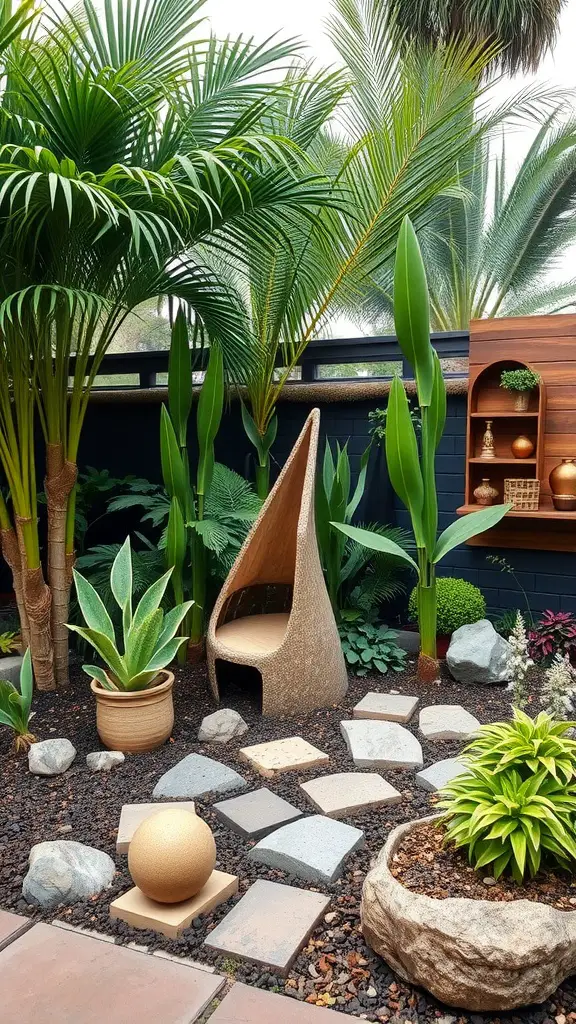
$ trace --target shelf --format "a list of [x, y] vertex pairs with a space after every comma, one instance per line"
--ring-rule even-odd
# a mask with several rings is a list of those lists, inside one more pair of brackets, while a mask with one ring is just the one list
[[[557, 511], [549, 500], [545, 499], [541, 506], [537, 511], [509, 511], [504, 518], [543, 519], [560, 521], [561, 520], [576, 521], [576, 511]], [[484, 506], [477, 504], [464, 505], [457, 509], [457, 515], [465, 515], [490, 506]]]
[[500, 411], [495, 412], [471, 412], [469, 417], [490, 420], [501, 418], [525, 418], [529, 417], [533, 418], [537, 418], [539, 414], [538, 412], [530, 411], [523, 412], [511, 411], [506, 412]]
[[498, 464], [504, 464], [535, 465], [538, 460], [534, 457], [520, 459], [512, 457], [503, 458], [499, 457], [490, 458], [488, 459], [480, 457], [473, 457], [468, 460], [469, 463], [480, 464], [487, 466]]

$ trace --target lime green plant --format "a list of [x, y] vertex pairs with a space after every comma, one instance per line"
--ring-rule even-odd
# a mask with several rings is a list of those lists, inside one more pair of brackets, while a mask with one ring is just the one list
[[0, 680], [0, 723], [12, 729], [14, 733], [14, 749], [17, 753], [27, 749], [37, 740], [29, 730], [29, 723], [33, 691], [33, 674], [30, 649], [28, 647], [24, 656], [20, 673], [19, 690], [10, 682], [6, 680]]
[[133, 613], [132, 607], [133, 577], [130, 539], [127, 538], [114, 560], [110, 576], [110, 588], [122, 613], [122, 654], [116, 638], [113, 622], [96, 590], [79, 572], [73, 571], [77, 598], [86, 626], [68, 624], [68, 628], [77, 633], [94, 648], [107, 666], [108, 672], [96, 665], [84, 665], [83, 670], [106, 690], [131, 692], [147, 689], [155, 683], [159, 672], [173, 661], [187, 636], [175, 636], [193, 602], [183, 602], [165, 614], [160, 606], [172, 574], [171, 568], [147, 589]]
[[[453, 577], [444, 577], [436, 579], [437, 614], [437, 635], [449, 635], [461, 626], [472, 623], [484, 618], [486, 614], [486, 602], [479, 588], [465, 580]], [[409, 604], [409, 616], [411, 620], [417, 620], [418, 614], [418, 592], [416, 586], [410, 595]]]
[[505, 771], [512, 766], [526, 778], [543, 770], [560, 782], [571, 783], [576, 770], [576, 742], [567, 733], [576, 726], [574, 722], [556, 721], [547, 713], [541, 712], [534, 721], [518, 708], [514, 708], [512, 721], [485, 725], [480, 728], [476, 737], [465, 749], [464, 755], [468, 762], [497, 773]]
[[416, 235], [410, 219], [405, 217], [398, 240], [395, 265], [394, 308], [396, 332], [403, 355], [414, 369], [421, 422], [421, 450], [418, 444], [403, 383], [397, 376], [391, 382], [386, 429], [385, 446], [389, 477], [395, 491], [410, 513], [417, 555], [416, 559], [397, 544], [372, 532], [342, 523], [333, 524], [349, 537], [375, 550], [386, 551], [409, 563], [418, 574], [417, 597], [421, 650], [419, 661], [420, 679], [429, 680], [437, 674], [436, 638], [437, 630], [436, 566], [447, 553], [468, 539], [493, 527], [511, 508], [511, 504], [491, 506], [456, 520], [438, 537], [438, 507], [435, 477], [435, 455], [443, 433], [446, 414], [446, 389], [438, 357], [430, 342], [429, 304], [426, 275]]
[[20, 635], [14, 631], [7, 631], [0, 634], [0, 654], [7, 655], [18, 650], [21, 642]]
[[501, 372], [500, 386], [505, 389], [520, 392], [529, 391], [534, 389], [540, 384], [541, 378], [539, 374], [529, 368], [521, 368], [513, 370], [505, 370]]

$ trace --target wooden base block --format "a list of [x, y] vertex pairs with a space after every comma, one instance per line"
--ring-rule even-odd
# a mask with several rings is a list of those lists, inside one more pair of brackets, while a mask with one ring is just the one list
[[237, 893], [239, 877], [215, 870], [199, 893], [190, 899], [176, 904], [161, 904], [146, 897], [137, 886], [133, 888], [112, 902], [110, 906], [110, 919], [119, 919], [136, 928], [155, 930], [170, 938], [178, 938], [194, 919], [210, 911]]

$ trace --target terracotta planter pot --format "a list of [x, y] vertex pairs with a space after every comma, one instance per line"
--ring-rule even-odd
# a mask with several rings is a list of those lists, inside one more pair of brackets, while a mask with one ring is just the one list
[[96, 698], [97, 728], [100, 739], [107, 748], [128, 753], [137, 753], [151, 751], [159, 747], [170, 737], [174, 722], [174, 714], [172, 692], [174, 676], [171, 672], [164, 670], [159, 673], [160, 682], [151, 688], [134, 692], [106, 691], [94, 678], [91, 683], [91, 689]]
[[427, 989], [438, 999], [450, 1005], [472, 1011], [503, 1011], [545, 1000], [576, 969], [576, 912], [559, 911], [548, 905], [523, 899], [510, 902], [496, 902], [463, 898], [437, 899], [408, 890], [390, 872], [389, 865], [401, 841], [414, 828], [439, 816], [434, 816], [401, 825], [393, 830], [364, 883], [361, 911], [363, 933], [368, 943], [403, 979]]

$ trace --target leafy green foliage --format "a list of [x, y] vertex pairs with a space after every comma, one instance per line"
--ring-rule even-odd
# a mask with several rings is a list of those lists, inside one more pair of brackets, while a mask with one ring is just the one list
[[[463, 625], [476, 622], [486, 616], [486, 602], [480, 590], [472, 584], [465, 580], [453, 577], [436, 578], [437, 612], [437, 630], [439, 635], [447, 635]], [[418, 616], [417, 601], [417, 589], [414, 587], [409, 600], [409, 615], [411, 620], [416, 621]]]
[[541, 378], [538, 373], [528, 368], [521, 368], [513, 370], [504, 370], [501, 374], [500, 386], [505, 389], [520, 392], [529, 391], [535, 388], [540, 384]]
[[0, 634], [0, 654], [5, 655], [11, 654], [19, 649], [21, 642], [20, 634], [15, 631], [6, 631], [1, 633]]
[[507, 640], [514, 628], [518, 614], [520, 614], [523, 620], [525, 628], [528, 624], [526, 615], [514, 609], [506, 609], [493, 619], [493, 624], [496, 631]]
[[395, 643], [397, 632], [384, 625], [380, 625], [365, 621], [358, 612], [344, 612], [339, 627], [342, 649], [346, 661], [356, 675], [363, 676], [369, 672], [385, 674], [388, 670], [401, 671], [405, 668], [406, 652]]
[[543, 711], [533, 720], [519, 709], [514, 709], [512, 721], [481, 726], [477, 736], [465, 749], [466, 756], [472, 762], [497, 773], [513, 767], [525, 777], [543, 770], [549, 773], [558, 781], [570, 782], [576, 769], [576, 742], [566, 734], [576, 723], [563, 721], [555, 721]]
[[29, 723], [33, 691], [33, 673], [31, 660], [30, 649], [26, 650], [24, 656], [20, 673], [20, 686], [19, 691], [10, 681], [0, 680], [0, 723], [12, 729], [14, 733], [14, 749], [18, 752], [26, 749], [36, 740], [29, 730]]
[[[374, 410], [369, 412], [368, 416], [370, 424], [370, 432], [373, 437], [383, 444], [386, 434], [386, 424], [388, 412], [388, 405], [385, 409], [379, 407]], [[409, 399], [409, 407], [410, 415], [414, 429], [417, 434], [421, 431], [421, 422], [418, 408]]]
[[160, 607], [173, 570], [169, 571], [149, 586], [140, 599], [134, 612], [132, 608], [134, 577], [130, 541], [128, 537], [115, 557], [110, 572], [110, 588], [122, 615], [122, 646], [116, 641], [116, 630], [103, 602], [91, 583], [74, 569], [74, 577], [78, 602], [85, 622], [84, 627], [69, 624], [68, 628], [77, 633], [94, 648], [108, 668], [107, 672], [99, 666], [83, 665], [84, 671], [108, 690], [135, 691], [145, 689], [154, 684], [159, 672], [172, 661], [187, 638], [175, 635], [192, 604], [185, 601], [165, 614]]

